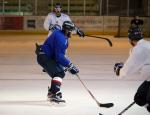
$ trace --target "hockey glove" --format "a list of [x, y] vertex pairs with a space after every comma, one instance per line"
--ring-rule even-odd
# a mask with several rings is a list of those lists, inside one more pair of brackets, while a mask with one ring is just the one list
[[114, 72], [115, 72], [118, 77], [120, 73], [120, 70], [123, 66], [125, 64], [121, 63], [116, 63], [114, 66]]
[[72, 63], [70, 64], [69, 65], [67, 69], [71, 74], [75, 74], [79, 73], [79, 69], [78, 71], [77, 67], [75, 67]]
[[84, 37], [85, 35], [83, 31], [81, 31], [78, 27], [77, 29], [77, 33], [79, 36], [80, 37]]

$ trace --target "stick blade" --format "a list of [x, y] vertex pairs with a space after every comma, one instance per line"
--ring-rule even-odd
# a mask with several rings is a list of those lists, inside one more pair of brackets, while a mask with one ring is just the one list
[[111, 48], [113, 45], [111, 41], [109, 39], [108, 41]]
[[114, 104], [112, 103], [107, 103], [103, 104], [99, 104], [100, 108], [101, 107], [109, 108], [114, 106]]

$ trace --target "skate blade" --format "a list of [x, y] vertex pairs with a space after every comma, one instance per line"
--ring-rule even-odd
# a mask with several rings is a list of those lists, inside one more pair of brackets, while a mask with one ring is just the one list
[[63, 106], [66, 106], [66, 104], [65, 100], [59, 101], [54, 100], [49, 98], [47, 98], [47, 101], [51, 104], [49, 105], [57, 106], [61, 106], [59, 107]]
[[58, 107], [65, 107], [66, 106], [66, 102], [55, 102], [51, 101], [50, 103], [54, 104], [53, 105], [53, 106]]

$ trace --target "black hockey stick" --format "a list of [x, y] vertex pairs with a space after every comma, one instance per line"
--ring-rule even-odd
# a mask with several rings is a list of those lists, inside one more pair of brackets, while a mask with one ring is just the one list
[[77, 76], [79, 80], [87, 91], [88, 91], [91, 96], [95, 101], [99, 107], [103, 107], [108, 108], [113, 107], [115, 105], [112, 103], [99, 103], [92, 93], [91, 92], [85, 85], [81, 79], [80, 78], [78, 74], [75, 75]]
[[108, 39], [108, 38], [96, 36], [90, 35], [86, 35], [84, 36], [91, 37], [101, 39], [102, 39], [106, 40], [109, 44], [110, 47], [114, 46], [113, 45], [111, 41], [111, 40]]
[[131, 103], [131, 104], [127, 106], [124, 110], [123, 110], [117, 115], [122, 115], [124, 113], [131, 107], [136, 103], [134, 102]]

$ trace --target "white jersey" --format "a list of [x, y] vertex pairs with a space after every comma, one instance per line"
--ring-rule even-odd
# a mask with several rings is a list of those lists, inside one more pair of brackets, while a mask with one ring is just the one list
[[50, 25], [56, 25], [56, 24], [60, 26], [62, 29], [63, 22], [66, 21], [71, 21], [70, 17], [67, 15], [63, 13], [62, 12], [60, 17], [57, 17], [55, 13], [49, 13], [45, 19], [44, 24], [44, 29], [48, 31], [49, 31], [49, 36], [51, 34], [51, 30], [50, 32], [49, 29]]
[[144, 77], [144, 79], [149, 80], [150, 80], [150, 42], [142, 39], [143, 40], [139, 40], [136, 45], [137, 46], [135, 46], [131, 49], [129, 57], [125, 63], [123, 67], [120, 71], [120, 75], [118, 76], [131, 76], [137, 74], [138, 74], [142, 77]]

